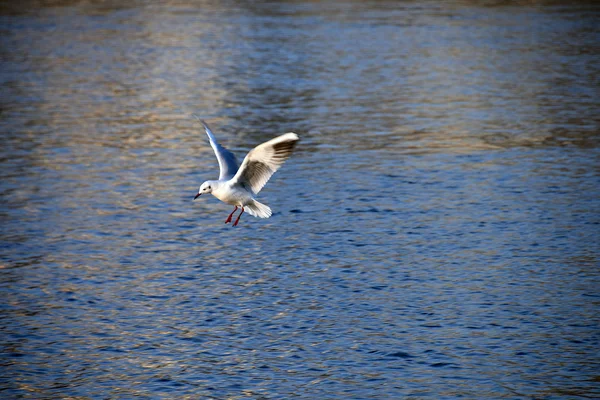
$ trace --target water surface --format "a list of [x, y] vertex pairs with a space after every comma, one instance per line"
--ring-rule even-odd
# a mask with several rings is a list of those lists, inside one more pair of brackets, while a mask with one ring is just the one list
[[[27, 1], [0, 6], [1, 241], [0, 288], [1, 393], [2, 398], [160, 398], [271, 399], [522, 398], [551, 399], [600, 397], [600, 294], [600, 114], [600, 8], [591, 2], [390, 2], [386, 1], [278, 2], [250, 5], [245, 2], [62, 2]], [[218, 177], [216, 159], [192, 112], [208, 120], [219, 139], [241, 157], [256, 144], [291, 130], [302, 136], [297, 151], [259, 195], [274, 210], [273, 218], [261, 221], [244, 214], [237, 229], [223, 224], [231, 208], [210, 197], [191, 202], [201, 182]]]

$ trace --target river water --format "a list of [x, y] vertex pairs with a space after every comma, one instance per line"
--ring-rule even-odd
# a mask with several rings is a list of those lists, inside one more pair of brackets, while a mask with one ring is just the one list
[[[242, 1], [177, 2], [20, 1], [0, 5], [1, 262], [0, 267], [1, 398], [110, 398], [303, 399], [496, 398], [551, 399], [600, 398], [600, 7], [591, 2], [544, 1], [502, 2], [289, 1], [252, 4]], [[220, 141], [241, 157], [255, 145], [290, 130], [302, 137], [296, 151], [258, 197], [275, 211], [272, 218], [263, 221], [244, 214], [237, 228], [223, 223], [232, 208], [207, 195], [191, 201], [203, 180], [218, 178], [218, 165], [193, 112], [208, 120]]]

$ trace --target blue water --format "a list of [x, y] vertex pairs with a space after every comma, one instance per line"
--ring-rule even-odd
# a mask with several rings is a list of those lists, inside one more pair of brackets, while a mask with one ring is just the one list
[[[157, 2], [9, 2], [0, 7], [1, 250], [0, 255], [0, 398], [65, 398], [323, 399], [475, 398], [572, 399], [600, 397], [600, 23], [600, 7], [591, 2], [389, 2], [385, 1], [271, 2], [251, 5], [234, 1], [199, 4], [183, 0], [164, 5]], [[275, 212], [267, 221], [244, 215], [236, 229], [223, 223], [232, 208], [209, 196], [191, 201], [202, 181], [218, 177], [218, 165], [193, 112], [208, 120], [220, 141], [241, 157], [254, 146], [284, 132], [296, 131], [302, 139], [295, 153], [259, 195]]]

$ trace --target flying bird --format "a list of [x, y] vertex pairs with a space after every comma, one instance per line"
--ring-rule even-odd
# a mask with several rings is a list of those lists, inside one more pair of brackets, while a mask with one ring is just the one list
[[202, 123], [209, 138], [210, 143], [216, 155], [220, 169], [219, 179], [204, 181], [198, 191], [193, 200], [204, 194], [210, 193], [222, 202], [236, 206], [224, 223], [230, 223], [235, 212], [241, 207], [241, 211], [232, 226], [237, 226], [241, 216], [245, 211], [252, 216], [262, 218], [269, 218], [273, 213], [268, 206], [257, 201], [255, 197], [273, 175], [291, 155], [294, 148], [299, 139], [298, 135], [294, 133], [287, 133], [259, 145], [248, 153], [239, 167], [236, 158], [233, 153], [222, 146], [218, 143], [206, 122], [195, 116]]

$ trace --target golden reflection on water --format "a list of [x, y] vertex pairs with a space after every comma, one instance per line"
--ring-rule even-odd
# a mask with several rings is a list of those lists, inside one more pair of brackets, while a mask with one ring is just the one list
[[[379, 21], [390, 25], [381, 31], [354, 28], [353, 10], [365, 8], [357, 3], [342, 3], [337, 7], [291, 7], [304, 18], [287, 25], [291, 32], [273, 36], [273, 46], [258, 31], [278, 23], [243, 17], [244, 13], [271, 15], [267, 7], [249, 7], [238, 3], [231, 21], [227, 20], [229, 10], [213, 4], [180, 2], [169, 7], [59, 2], [40, 10], [43, 19], [59, 19], [51, 29], [43, 25], [30, 27], [24, 35], [11, 38], [16, 48], [30, 47], [26, 54], [44, 54], [31, 59], [30, 71], [41, 71], [12, 84], [32, 99], [28, 123], [36, 128], [30, 135], [46, 131], [45, 142], [57, 147], [55, 141], [79, 154], [94, 154], [99, 147], [115, 147], [125, 150], [124, 163], [134, 156], [127, 149], [170, 148], [188, 151], [179, 161], [182, 168], [192, 168], [197, 158], [206, 159], [210, 153], [194, 121], [188, 117], [192, 112], [203, 114], [233, 146], [242, 145], [244, 150], [278, 132], [301, 129], [307, 146], [324, 147], [332, 146], [366, 150], [377, 149], [416, 154], [435, 152], [468, 153], [517, 146], [539, 146], [566, 141], [571, 144], [595, 145], [598, 117], [585, 110], [578, 125], [569, 115], [568, 125], [574, 130], [557, 129], [573, 101], [593, 102], [592, 98], [573, 98], [569, 93], [573, 81], [556, 81], [554, 72], [538, 60], [562, 56], [564, 43], [543, 40], [545, 20], [532, 20], [525, 26], [507, 10], [499, 10], [484, 20], [480, 14], [469, 16], [472, 4], [457, 2], [444, 13], [432, 12], [425, 21], [436, 28], [423, 32], [419, 18], [411, 24], [393, 19]], [[342, 34], [347, 31], [355, 45], [351, 49], [336, 41], [315, 42], [335, 34], [327, 24], [312, 23], [314, 18], [334, 18]], [[527, 39], [517, 51], [498, 40], [500, 34]], [[93, 16], [123, 12], [111, 25], [94, 25]], [[38, 161], [59, 169], [59, 165], [42, 154]], [[550, 92], [569, 101], [548, 103]], [[256, 107], [261, 113], [247, 114], [244, 104]], [[592, 75], [579, 75], [581, 88]], [[398, 8], [411, 15], [411, 5], [402, 5]], [[181, 25], [179, 9], [189, 13]], [[375, 133], [374, 139], [365, 140], [365, 132]], [[31, 35], [43, 36], [30, 44]], [[71, 13], [79, 18], [65, 18]], [[596, 121], [591, 126], [584, 120]]]

